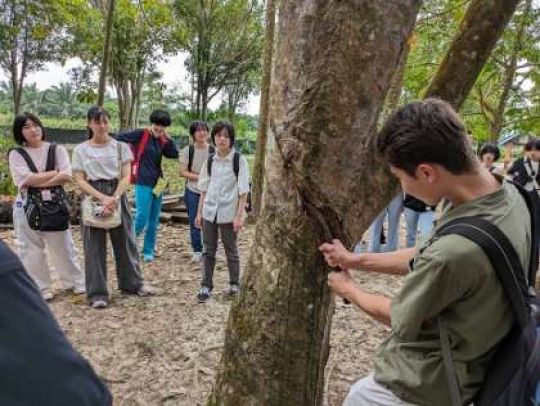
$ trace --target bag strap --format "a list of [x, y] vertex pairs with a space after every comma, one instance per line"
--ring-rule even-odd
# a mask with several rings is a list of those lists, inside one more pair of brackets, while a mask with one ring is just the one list
[[193, 144], [190, 144], [188, 148], [188, 171], [191, 172], [192, 172], [193, 161], [194, 159], [195, 148]]
[[532, 166], [532, 163], [530, 159], [525, 159], [524, 162], [525, 169], [530, 179], [530, 182], [532, 182], [535, 191], [536, 191], [540, 190], [540, 187], [538, 183], [538, 179], [537, 178], [539, 174], [535, 172]]
[[28, 153], [24, 148], [20, 147], [14, 149], [16, 151], [23, 157], [27, 164], [32, 173], [38, 173], [37, 167], [35, 165], [32, 159]]
[[137, 150], [135, 158], [135, 162], [138, 163], [140, 160], [150, 136], [150, 132], [146, 127], [143, 131], [143, 134], [139, 143], [137, 147]]
[[211, 177], [213, 160], [214, 160], [215, 152], [213, 153], [208, 155], [207, 162], [207, 173], [209, 177]]
[[459, 386], [457, 380], [457, 376], [452, 359], [451, 348], [450, 342], [449, 335], [444, 324], [439, 316], [437, 320], [438, 324], [443, 359], [447, 377], [448, 384], [449, 386], [452, 404], [454, 406], [463, 406]]
[[118, 181], [120, 182], [122, 179], [122, 149], [121, 142], [117, 141], [117, 148], [118, 166]]
[[510, 303], [518, 324], [523, 329], [528, 323], [530, 315], [529, 298], [529, 290], [525, 275], [518, 255], [513, 246], [504, 233], [496, 226], [490, 222], [482, 218], [476, 217], [463, 217], [450, 222], [437, 231], [436, 235], [441, 236], [451, 234], [458, 234], [472, 241], [481, 247], [490, 260], [507, 298]]
[[239, 173], [240, 159], [240, 153], [236, 151], [235, 152], [233, 156], [233, 169], [237, 179], [238, 180]]
[[[233, 157], [233, 170], [236, 176], [237, 180], [238, 180], [240, 161], [240, 153], [236, 151], [235, 150]], [[210, 154], [209, 154], [207, 162], [207, 170], [208, 176], [211, 176], [212, 166], [215, 154], [215, 152], [214, 152]]]
[[50, 143], [48, 151], [46, 164], [45, 171], [51, 171], [55, 169], [56, 163], [56, 149], [57, 145], [54, 143]]

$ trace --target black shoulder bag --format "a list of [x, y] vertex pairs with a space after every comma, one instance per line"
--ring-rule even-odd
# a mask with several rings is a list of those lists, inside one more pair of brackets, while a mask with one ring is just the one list
[[[67, 230], [69, 226], [69, 208], [67, 195], [62, 185], [59, 185], [48, 188], [28, 187], [26, 203], [24, 209], [30, 228], [37, 231], [50, 232]], [[45, 171], [50, 171], [55, 169], [56, 159], [56, 144], [50, 144], [48, 151], [46, 166]], [[39, 173], [29, 154], [22, 148], [15, 149], [25, 160], [30, 170], [34, 173]]]

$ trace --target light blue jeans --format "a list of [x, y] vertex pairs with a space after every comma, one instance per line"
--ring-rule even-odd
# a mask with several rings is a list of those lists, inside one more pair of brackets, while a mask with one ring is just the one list
[[[401, 193], [397, 196], [396, 196], [375, 220], [371, 226], [371, 252], [391, 252], [397, 250], [399, 242], [399, 226], [401, 213], [403, 212], [403, 197]], [[384, 248], [381, 247], [380, 237], [385, 218], [388, 214], [388, 229], [386, 241]]]
[[418, 212], [408, 208], [405, 208], [405, 216], [407, 228], [406, 237], [406, 245], [408, 248], [416, 246], [417, 235], [421, 244], [428, 236], [432, 231], [435, 214], [434, 211]]
[[135, 235], [138, 236], [146, 229], [143, 247], [143, 256], [148, 259], [153, 259], [160, 213], [162, 204], [162, 194], [156, 197], [153, 193], [153, 189], [151, 186], [135, 184], [135, 201], [136, 205], [135, 222]]

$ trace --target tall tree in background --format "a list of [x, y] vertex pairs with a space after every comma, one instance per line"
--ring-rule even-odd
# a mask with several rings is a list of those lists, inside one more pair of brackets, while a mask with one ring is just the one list
[[108, 4], [106, 18], [106, 25], [105, 36], [103, 44], [103, 49], [101, 66], [100, 70], [98, 90], [97, 103], [98, 106], [103, 106], [104, 98], [106, 87], [107, 75], [107, 71], [109, 63], [110, 51], [111, 37], [114, 18], [115, 0], [108, 0]]
[[[120, 129], [138, 126], [142, 89], [146, 73], [154, 70], [157, 63], [166, 55], [177, 52], [176, 44], [173, 40], [173, 24], [171, 2], [167, 0], [116, 0], [113, 15], [110, 58], [107, 75], [116, 92], [119, 115], [119, 125]], [[85, 69], [96, 71], [102, 64], [104, 36], [103, 30], [108, 2], [96, 0], [90, 2], [87, 12], [81, 14], [79, 20], [72, 20], [67, 30], [70, 37], [71, 55], [77, 56], [83, 60]]]
[[118, 4], [116, 9], [113, 28], [112, 44], [113, 48], [110, 75], [117, 94], [120, 117], [120, 128], [132, 128], [138, 125], [139, 118], [140, 98], [145, 76], [149, 69], [153, 69], [158, 61], [166, 54], [172, 51], [173, 44], [171, 43], [172, 27], [172, 12], [169, 1], [163, 0], [153, 0], [141, 1], [136, 4], [128, 0], [117, 0]]
[[521, 5], [505, 33], [502, 40], [498, 45], [485, 68], [482, 76], [475, 86], [477, 102], [488, 127], [491, 141], [496, 142], [501, 134], [507, 119], [512, 117], [506, 114], [510, 101], [512, 108], [519, 108], [523, 106], [523, 100], [521, 96], [523, 84], [528, 79], [534, 68], [538, 69], [538, 53], [528, 52], [536, 46], [538, 49], [538, 40], [540, 33], [538, 20], [539, 14], [532, 9], [532, 0], [526, 0]]
[[11, 84], [13, 104], [13, 113], [17, 114], [20, 110], [24, 83], [28, 73], [41, 70], [46, 62], [62, 60], [63, 56], [61, 51], [64, 40], [62, 33], [63, 24], [62, 15], [59, 11], [60, 5], [51, 0], [0, 0], [0, 67], [6, 74]]
[[520, 0], [472, 0], [460, 25], [458, 32], [444, 58], [440, 64], [437, 72], [425, 93], [425, 97], [430, 97], [436, 95], [456, 107], [461, 106], [465, 100], [493, 49], [513, 14]]
[[184, 0], [176, 2], [175, 8], [178, 19], [178, 23], [183, 33], [185, 41], [183, 48], [190, 54], [186, 64], [193, 78], [194, 102], [193, 110], [199, 118], [206, 119], [208, 111], [208, 103], [228, 87], [238, 85], [240, 80], [245, 77], [248, 72], [259, 69], [262, 37], [261, 9], [257, 1], [243, 0], [218, 1], [213, 0]]
[[275, 32], [276, 6], [277, 0], [267, 0], [265, 18], [266, 23], [265, 30], [264, 49], [262, 67], [262, 77], [260, 97], [259, 118], [253, 171], [252, 178], [252, 214], [254, 218], [258, 217], [261, 208], [264, 183], [264, 167], [269, 117], [270, 93]]

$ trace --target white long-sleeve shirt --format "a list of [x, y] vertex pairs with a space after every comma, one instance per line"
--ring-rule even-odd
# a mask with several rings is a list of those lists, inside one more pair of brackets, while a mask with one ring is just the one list
[[244, 156], [240, 155], [238, 180], [234, 171], [233, 164], [234, 148], [230, 152], [227, 156], [222, 157], [216, 152], [213, 159], [211, 177], [208, 176], [207, 161], [204, 163], [199, 175], [198, 188], [202, 193], [205, 193], [205, 199], [203, 203], [202, 216], [205, 220], [212, 222], [216, 221], [219, 224], [232, 223], [237, 212], [239, 199], [239, 196], [248, 193], [250, 188], [249, 183], [249, 169], [247, 161]]

